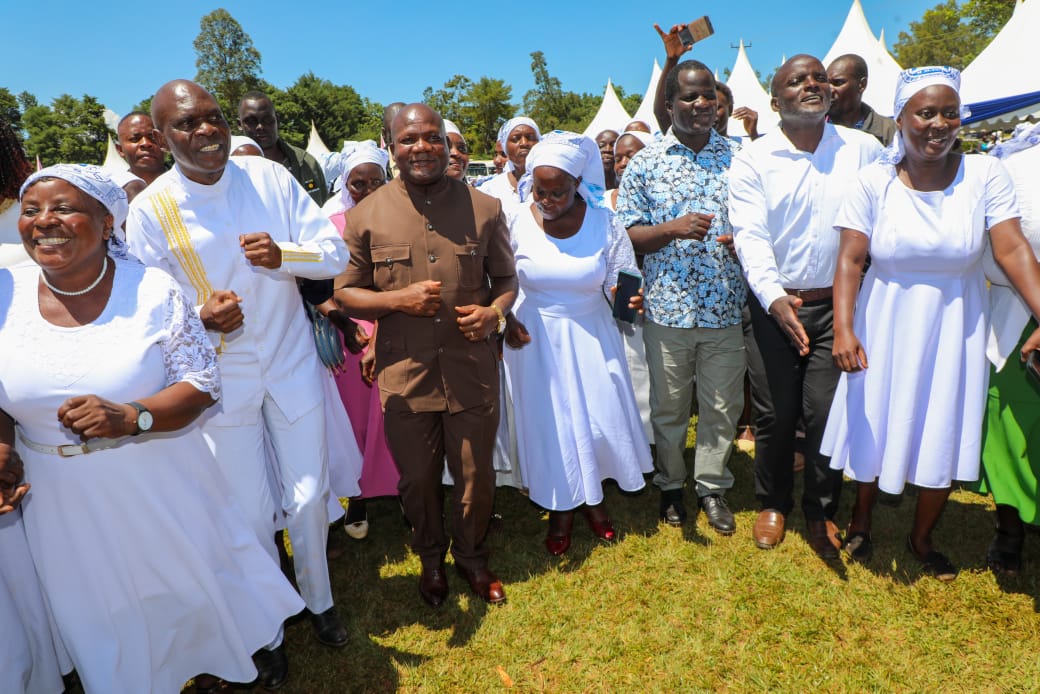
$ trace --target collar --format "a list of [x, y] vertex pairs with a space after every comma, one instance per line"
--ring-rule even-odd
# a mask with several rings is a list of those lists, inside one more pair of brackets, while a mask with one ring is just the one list
[[431, 200], [443, 197], [451, 190], [453, 179], [445, 175], [441, 179], [429, 185], [425, 186], [415, 185], [407, 182], [399, 176], [386, 185], [395, 185], [406, 195], [411, 199], [419, 201]]
[[[782, 128], [778, 128], [777, 130], [769, 132], [760, 139], [764, 141], [767, 137], [771, 139], [765, 141], [770, 145], [769, 152], [776, 154], [788, 154], [804, 156], [813, 156], [816, 152], [808, 152], [798, 149], [794, 145], [784, 132]], [[838, 137], [836, 126], [828, 120], [824, 122], [824, 130], [816, 150], [817, 152], [825, 142]]]
[[720, 136], [713, 128], [710, 132], [708, 141], [699, 153], [694, 151], [679, 140], [669, 128], [668, 133], [662, 137], [662, 141], [665, 151], [671, 151], [674, 147], [679, 147], [697, 157], [702, 156], [718, 156], [724, 154], [730, 149], [731, 145], [727, 138]]
[[230, 181], [233, 176], [230, 172], [235, 165], [230, 156], [220, 177], [214, 184], [205, 184], [194, 181], [187, 177], [179, 165], [175, 163], [173, 168], [167, 173], [173, 173], [181, 188], [191, 196], [213, 196], [222, 195], [229, 189]]

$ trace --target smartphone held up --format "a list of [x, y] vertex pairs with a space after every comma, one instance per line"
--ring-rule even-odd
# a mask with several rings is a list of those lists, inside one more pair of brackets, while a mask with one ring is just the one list
[[684, 26], [679, 32], [679, 38], [683, 45], [688, 47], [714, 34], [714, 29], [708, 16], [703, 16], [698, 19]]

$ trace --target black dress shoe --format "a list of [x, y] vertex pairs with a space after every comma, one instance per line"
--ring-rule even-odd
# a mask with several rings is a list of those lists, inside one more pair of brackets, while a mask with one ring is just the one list
[[262, 649], [253, 654], [253, 660], [258, 672], [257, 684], [265, 690], [277, 690], [285, 684], [288, 678], [288, 660], [283, 643], [271, 650]]
[[446, 600], [449, 590], [444, 567], [442, 563], [441, 565], [434, 567], [423, 567], [419, 582], [419, 591], [421, 596], [426, 603], [433, 607], [438, 607]]
[[681, 490], [678, 489], [674, 490], [664, 490], [661, 492], [660, 509], [660, 516], [667, 524], [677, 527], [682, 525], [685, 521], [687, 517], [687, 513], [683, 503], [682, 494]]
[[346, 645], [348, 641], [348, 634], [339, 617], [334, 606], [322, 613], [311, 615], [311, 622], [319, 642], [328, 647], [340, 648]]
[[722, 496], [714, 494], [704, 496], [700, 500], [700, 506], [704, 511], [710, 525], [718, 534], [727, 536], [731, 535], [735, 532], [736, 528], [734, 516], [728, 508]]

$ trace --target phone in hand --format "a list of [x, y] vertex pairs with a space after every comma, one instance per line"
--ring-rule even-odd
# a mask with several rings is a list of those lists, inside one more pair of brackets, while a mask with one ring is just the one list
[[1027, 358], [1025, 366], [1027, 372], [1037, 386], [1040, 386], [1040, 350], [1033, 350]]
[[635, 321], [637, 314], [636, 309], [629, 308], [629, 303], [632, 297], [637, 295], [642, 283], [642, 278], [639, 274], [628, 271], [620, 270], [616, 284], [617, 288], [613, 305], [613, 316], [617, 319], [631, 323]]
[[682, 44], [688, 47], [714, 34], [714, 30], [709, 17], [705, 15], [683, 27], [679, 32], [679, 37]]

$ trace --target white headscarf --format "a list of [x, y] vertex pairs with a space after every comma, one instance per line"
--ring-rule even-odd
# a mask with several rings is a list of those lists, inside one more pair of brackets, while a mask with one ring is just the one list
[[604, 174], [601, 156], [597, 145], [591, 138], [576, 133], [556, 130], [548, 134], [533, 147], [527, 157], [526, 170], [518, 185], [518, 191], [522, 200], [528, 200], [533, 183], [533, 170], [540, 166], [552, 166], [565, 171], [575, 178], [582, 178], [577, 189], [587, 204], [596, 208], [604, 208]]
[[988, 152], [999, 159], [1004, 159], [1014, 153], [1028, 149], [1040, 143], [1040, 123], [1020, 123], [1015, 129], [1012, 138], [996, 145]]
[[83, 164], [57, 164], [40, 170], [30, 175], [22, 185], [19, 192], [19, 200], [23, 198], [27, 189], [42, 178], [57, 178], [67, 182], [101, 203], [114, 218], [113, 227], [108, 243], [109, 253], [115, 257], [125, 259], [130, 258], [123, 236], [123, 225], [127, 218], [129, 207], [126, 191], [112, 178], [111, 173], [99, 166]]
[[263, 150], [255, 140], [247, 136], [241, 135], [231, 135], [229, 149], [232, 154], [239, 148], [246, 145], [250, 145], [256, 148], [261, 153], [260, 156], [263, 156]]
[[501, 147], [503, 152], [507, 154], [507, 161], [503, 168], [503, 172], [513, 171], [516, 167], [508, 159], [508, 154], [507, 143], [510, 135], [515, 128], [526, 125], [532, 128], [540, 140], [541, 134], [538, 126], [533, 119], [523, 116], [519, 116], [506, 121], [500, 128], [497, 134], [497, 140]]
[[458, 135], [464, 137], [458, 126], [452, 121], [448, 119], [444, 119], [443, 121], [447, 135], [453, 133]]
[[[353, 169], [360, 165], [368, 163], [376, 164], [385, 173], [389, 160], [389, 152], [380, 148], [372, 139], [363, 141], [346, 141], [340, 151], [325, 156], [323, 162], [327, 180], [334, 181], [333, 192], [337, 192], [345, 188], [347, 179]], [[354, 206], [353, 198], [346, 193], [342, 197], [347, 210]]]
[[622, 137], [631, 136], [637, 139], [642, 143], [644, 147], [650, 144], [656, 139], [654, 135], [640, 131], [627, 131], [622, 133], [614, 143], [614, 150], [615, 156], [617, 151], [617, 144], [621, 139]]
[[[897, 84], [894, 102], [894, 116], [898, 119], [907, 103], [915, 94], [929, 87], [937, 85], [948, 86], [959, 94], [961, 74], [959, 70], [945, 66], [928, 66], [930, 67], [910, 68], [900, 72]], [[894, 165], [900, 162], [906, 153], [901, 134], [898, 129], [891, 145], [883, 151], [878, 160], [883, 163]], [[970, 116], [970, 110], [962, 103], [960, 109], [961, 119]]]

